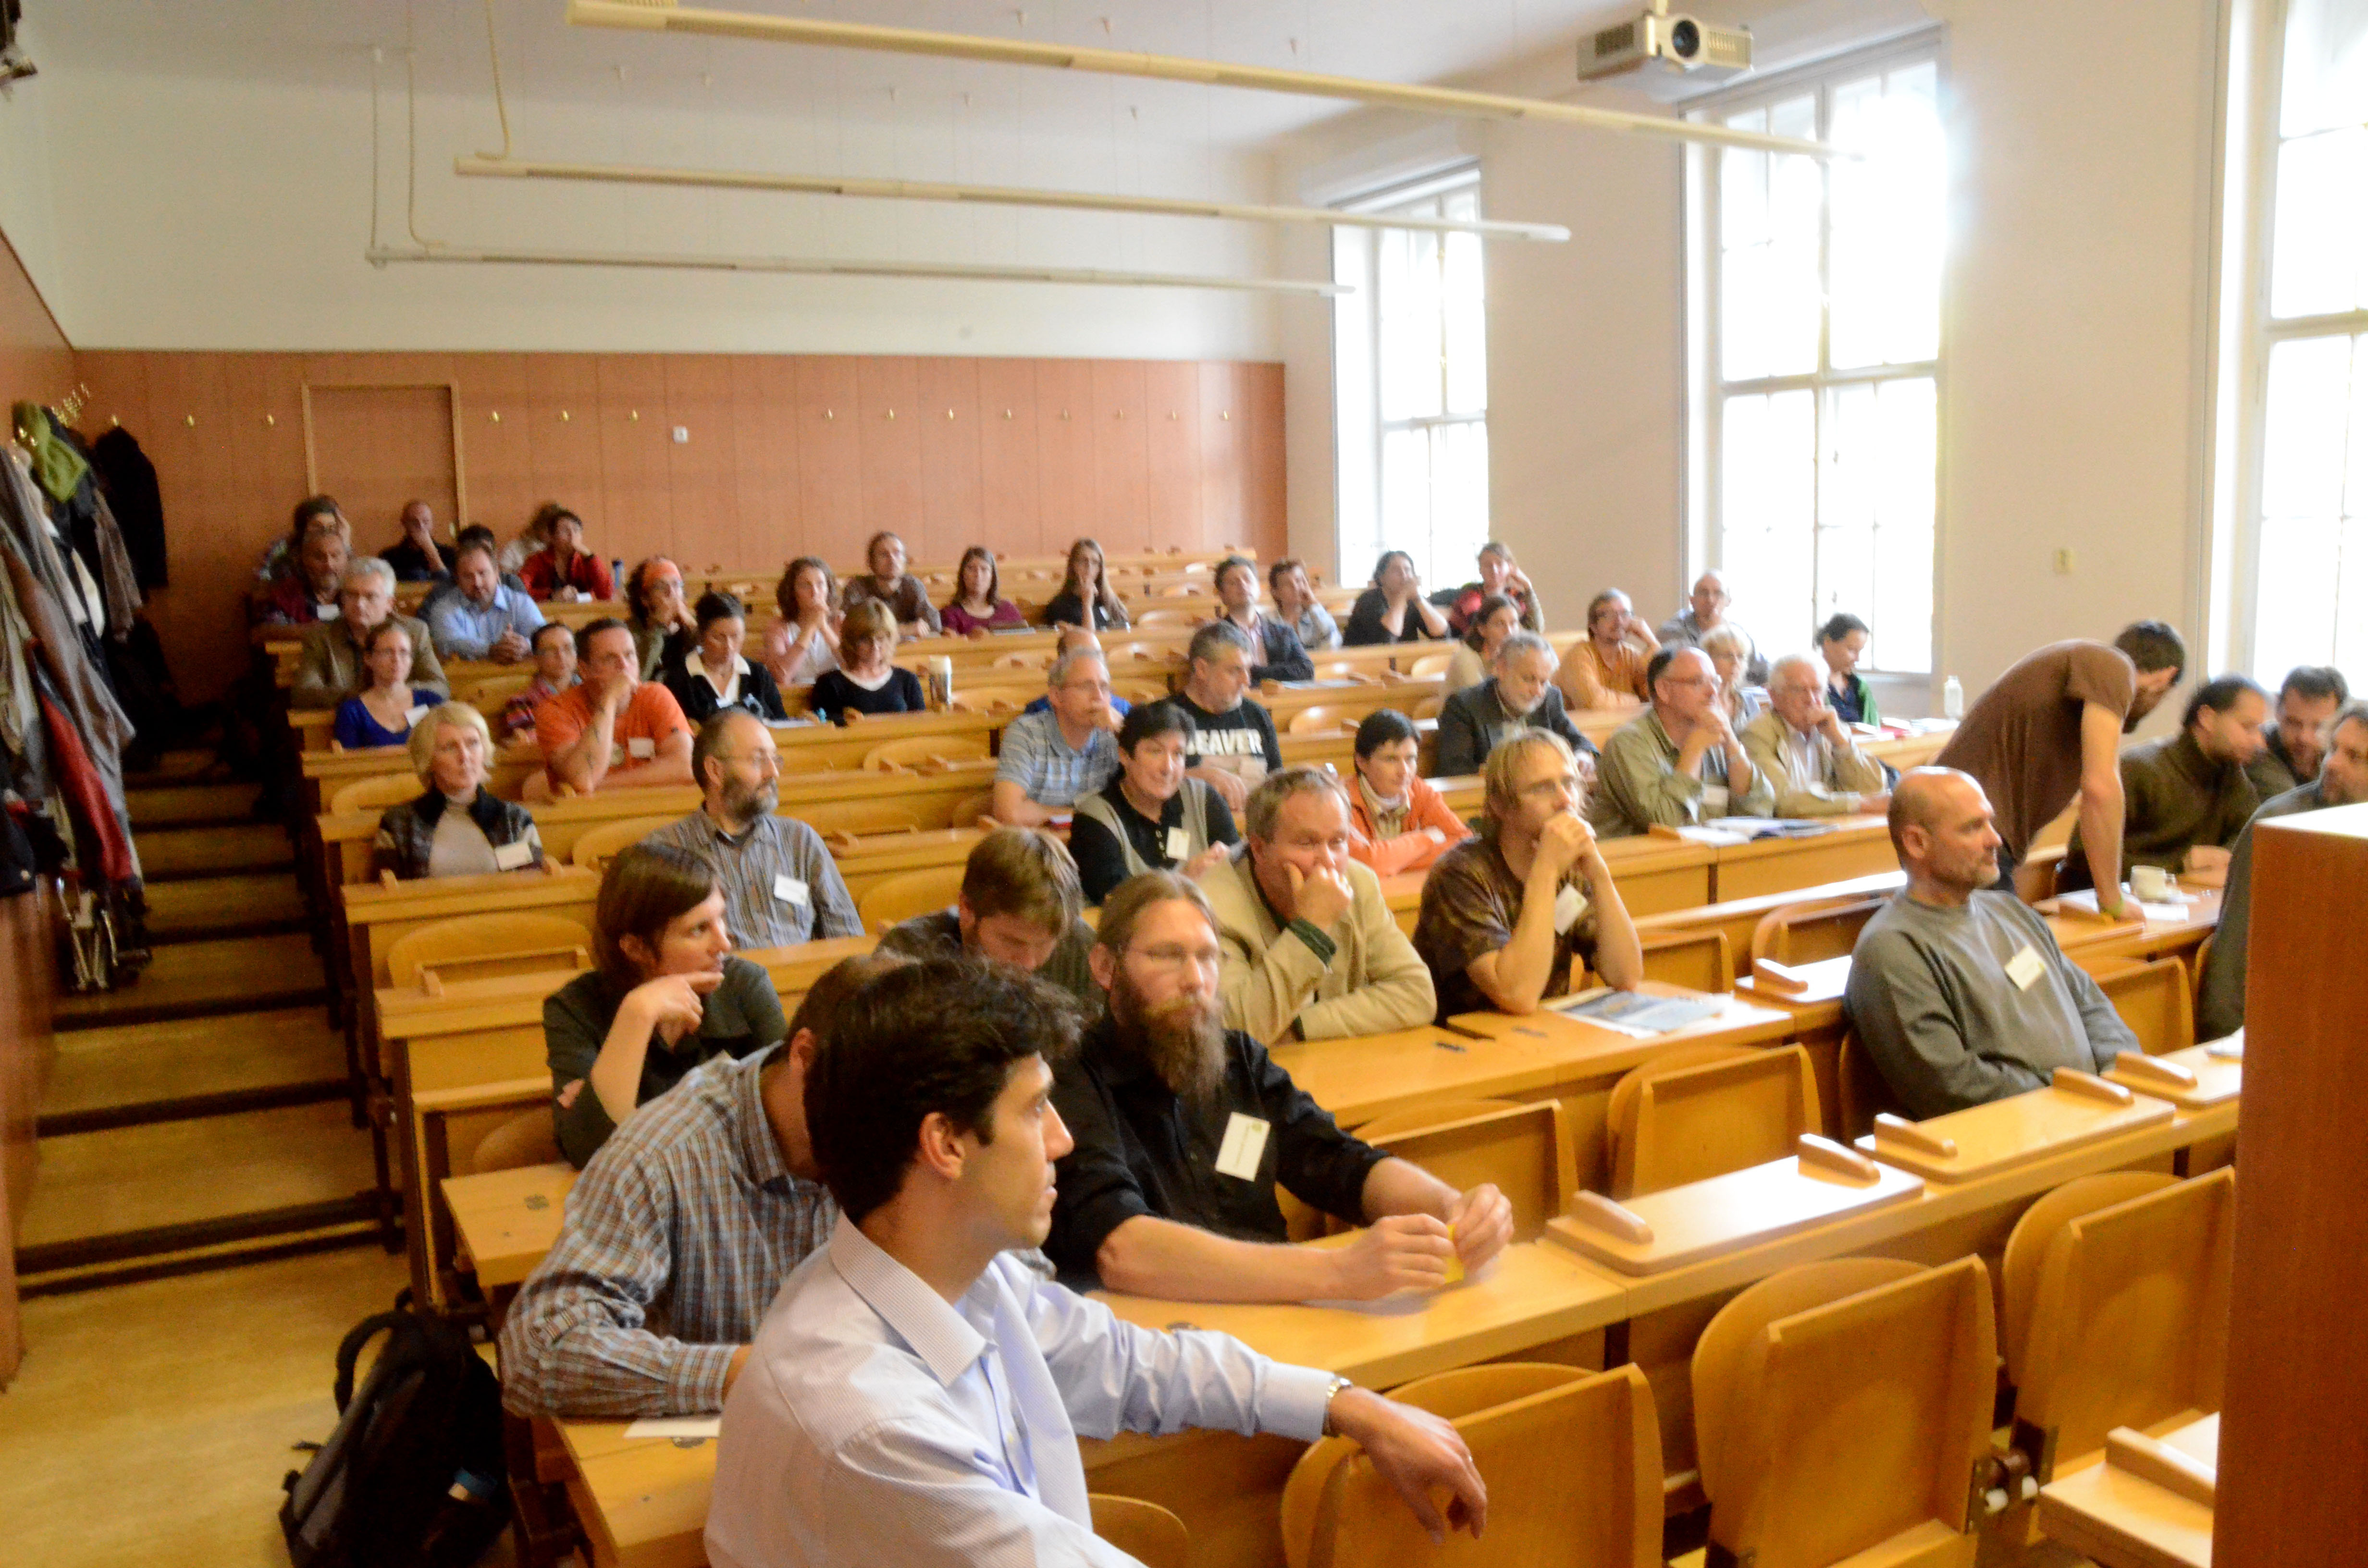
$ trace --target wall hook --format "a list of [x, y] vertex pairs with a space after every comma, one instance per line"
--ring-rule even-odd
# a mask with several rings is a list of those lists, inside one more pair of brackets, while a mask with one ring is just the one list
[[946, 411], [946, 416], [950, 421], [956, 418], [956, 410], [951, 407]]
[[562, 422], [571, 422], [571, 413], [567, 410], [564, 409], [559, 412], [559, 417]]
[[1221, 420], [1230, 421], [1230, 410], [1221, 411]]
[[889, 420], [893, 421], [895, 417], [895, 412], [892, 407], [886, 411], [885, 417]]
[[1014, 415], [1013, 410], [1009, 408], [1005, 408], [1002, 415], [1005, 420], [1008, 421], [1014, 419]]
[[826, 421], [835, 419], [835, 410], [825, 409], [825, 417]]
[[1123, 420], [1124, 416], [1124, 412], [1123, 408], [1114, 409], [1114, 417], [1119, 420]]
[[197, 422], [193, 414], [185, 415], [185, 425], [189, 427], [195, 427]]
[[276, 416], [268, 412], [264, 416], [264, 421], [268, 427], [276, 426]]
[[1064, 408], [1061, 413], [1060, 416], [1062, 420], [1066, 421], [1070, 420], [1071, 416], [1070, 411]]
[[501, 422], [502, 415], [498, 410], [493, 410], [488, 412], [490, 423], [497, 424]]
[[638, 422], [640, 417], [638, 409], [630, 410], [629, 418], [630, 422]]

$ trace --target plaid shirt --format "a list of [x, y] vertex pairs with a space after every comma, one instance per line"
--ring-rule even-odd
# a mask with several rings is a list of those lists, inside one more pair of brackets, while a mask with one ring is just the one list
[[1085, 751], [1073, 750], [1062, 733], [1057, 717], [1050, 711], [1024, 713], [1003, 729], [996, 780], [1019, 783], [1029, 800], [1049, 809], [1066, 809], [1079, 798], [1099, 790], [1119, 773], [1120, 760], [1115, 736], [1098, 727], [1091, 732]]
[[500, 1344], [505, 1402], [514, 1413], [586, 1418], [699, 1414], [721, 1409], [726, 1369], [736, 1347], [750, 1343], [781, 1283], [803, 1258], [827, 1240], [837, 1211], [824, 1187], [789, 1174], [764, 1110], [758, 1085], [769, 1050], [744, 1059], [716, 1058], [633, 1114], [595, 1157], [566, 1199], [565, 1220], [554, 1246], [522, 1287], [507, 1315]]
[[[760, 816], [739, 837], [727, 836], [703, 809], [648, 836], [645, 842], [668, 846], [687, 852], [710, 866], [725, 895], [730, 934], [740, 948], [766, 949], [863, 934], [863, 926], [841, 875], [816, 833], [803, 822], [770, 814]], [[780, 897], [782, 878], [803, 886], [803, 896]]]

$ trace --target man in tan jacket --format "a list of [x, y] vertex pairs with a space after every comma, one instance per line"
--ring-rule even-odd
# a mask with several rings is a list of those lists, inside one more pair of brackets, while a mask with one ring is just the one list
[[370, 684], [361, 649], [369, 632], [390, 616], [406, 630], [414, 653], [406, 686], [449, 696], [449, 687], [428, 629], [423, 620], [393, 613], [394, 573], [381, 557], [363, 557], [351, 561], [342, 574], [338, 614], [308, 629], [289, 699], [295, 710], [334, 708]]
[[1224, 1024], [1265, 1042], [1377, 1034], [1428, 1024], [1436, 1006], [1429, 971], [1393, 917], [1374, 873], [1349, 857], [1349, 803], [1340, 782], [1325, 768], [1295, 766], [1267, 776], [1247, 798], [1244, 844], [1201, 880], [1215, 915], [1224, 958], [1220, 984]]
[[1791, 654], [1776, 661], [1768, 686], [1772, 708], [1748, 724], [1740, 736], [1747, 757], [1773, 789], [1773, 815], [1780, 818], [1884, 812], [1889, 803], [1882, 766], [1862, 752], [1835, 710], [1825, 699], [1825, 676], [1820, 665], [1805, 654]]

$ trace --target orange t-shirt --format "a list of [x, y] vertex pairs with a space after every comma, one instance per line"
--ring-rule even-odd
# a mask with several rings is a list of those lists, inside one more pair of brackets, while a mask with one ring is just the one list
[[[643, 681], [619, 714], [612, 732], [611, 768], [646, 762], [667, 738], [690, 728], [676, 699], [663, 685]], [[580, 683], [541, 702], [534, 710], [535, 738], [546, 759], [546, 777], [554, 789], [562, 782], [549, 768], [547, 760], [575, 744], [593, 719], [595, 699], [591, 685]], [[635, 755], [635, 741], [649, 743], [643, 755]]]

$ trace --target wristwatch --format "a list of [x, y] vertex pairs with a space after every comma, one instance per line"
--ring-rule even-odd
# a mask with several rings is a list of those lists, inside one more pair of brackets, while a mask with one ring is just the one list
[[1332, 1378], [1326, 1396], [1323, 1435], [1327, 1437], [1340, 1436], [1335, 1426], [1332, 1414], [1332, 1403], [1341, 1392], [1353, 1389], [1356, 1385], [1348, 1378], [1335, 1374]]

